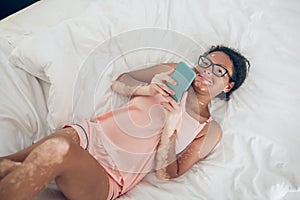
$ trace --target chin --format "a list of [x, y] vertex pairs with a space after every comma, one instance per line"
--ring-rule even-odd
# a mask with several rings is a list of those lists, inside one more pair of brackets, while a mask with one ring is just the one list
[[201, 83], [202, 82], [195, 82], [197, 81], [193, 82], [192, 86], [193, 90], [197, 93], [202, 93], [207, 92], [209, 91], [208, 86]]

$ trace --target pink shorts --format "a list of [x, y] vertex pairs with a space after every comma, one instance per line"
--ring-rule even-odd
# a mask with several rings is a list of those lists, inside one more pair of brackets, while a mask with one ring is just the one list
[[115, 180], [108, 175], [107, 175], [109, 182], [109, 191], [108, 195], [107, 200], [113, 200], [119, 197], [121, 192], [121, 187], [117, 184]]
[[109, 182], [109, 189], [108, 200], [112, 200], [118, 198], [122, 193], [122, 187], [120, 183], [122, 179], [121, 175], [118, 171], [113, 169], [115, 165], [113, 161], [108, 154], [102, 144], [101, 138], [96, 136], [99, 136], [99, 131], [103, 131], [100, 126], [95, 123], [88, 120], [83, 120], [80, 124], [78, 123], [71, 125], [64, 126], [66, 127], [70, 127], [74, 128], [77, 132], [79, 136], [80, 140], [80, 146], [91, 154], [106, 171]]

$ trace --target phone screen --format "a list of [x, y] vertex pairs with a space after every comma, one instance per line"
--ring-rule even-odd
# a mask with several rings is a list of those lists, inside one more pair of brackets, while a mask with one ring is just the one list
[[177, 103], [180, 102], [184, 92], [188, 89], [196, 76], [196, 74], [188, 65], [183, 62], [179, 62], [174, 72], [171, 76], [176, 82], [177, 84], [175, 85], [168, 83], [167, 84], [168, 87], [172, 89], [175, 93], [174, 95], [170, 95]]

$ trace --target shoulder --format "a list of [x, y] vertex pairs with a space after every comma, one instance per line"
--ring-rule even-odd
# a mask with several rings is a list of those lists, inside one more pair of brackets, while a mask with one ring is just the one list
[[210, 131], [211, 128], [211, 131], [221, 134], [222, 134], [222, 129], [220, 125], [214, 120], [212, 120], [212, 121], [207, 124], [207, 125]]
[[192, 142], [186, 149], [183, 153], [179, 155], [178, 160], [179, 168], [178, 166], [179, 171], [177, 176], [179, 176], [183, 174], [189, 169], [196, 163], [201, 160], [207, 157], [213, 150], [216, 146], [220, 140], [222, 135], [222, 131], [221, 128], [217, 122], [213, 121], [210, 122], [205, 125], [206, 132], [201, 134], [202, 130], [199, 134], [202, 136], [195, 138]]
[[214, 120], [211, 121], [205, 125], [205, 126], [198, 134], [196, 138], [196, 139], [204, 136], [211, 138], [214, 138], [218, 140], [219, 141], [222, 137], [223, 134], [221, 126]]
[[[198, 144], [200, 149], [201, 149], [199, 152], [199, 159], [203, 159], [207, 157], [213, 150], [215, 148], [222, 138], [222, 130], [220, 126], [217, 122], [213, 121], [210, 121], [205, 127], [206, 131], [203, 132], [205, 133], [201, 133], [202, 131], [199, 133], [201, 135], [195, 139], [194, 142]], [[199, 141], [199, 142], [196, 141], [200, 140]]]

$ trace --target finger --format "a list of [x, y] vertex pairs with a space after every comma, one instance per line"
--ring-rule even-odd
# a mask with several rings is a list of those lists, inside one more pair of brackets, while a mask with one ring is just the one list
[[169, 94], [174, 94], [176, 93], [165, 84], [163, 83], [156, 83], [156, 84], [159, 88], [160, 89], [164, 92], [166, 92], [167, 95], [164, 96], [169, 96]]
[[160, 87], [168, 93], [174, 95], [175, 93], [175, 91], [174, 91], [165, 84], [159, 84]]
[[173, 85], [176, 85], [177, 84], [175, 80], [170, 76], [166, 76], [165, 79], [165, 80]]
[[165, 73], [168, 75], [171, 75], [175, 70], [175, 68], [173, 68]]
[[163, 102], [159, 103], [169, 112], [172, 112], [173, 111], [173, 107], [167, 102]]
[[169, 96], [169, 95], [165, 90], [160, 87], [160, 85], [156, 84], [155, 83], [154, 88], [155, 90], [164, 96]]
[[178, 109], [179, 107], [179, 106], [176, 101], [172, 98], [170, 97], [166, 97], [166, 98], [170, 104], [174, 109]]
[[165, 76], [164, 77], [165, 81], [166, 81], [174, 85], [178, 84], [176, 82], [171, 76], [175, 70], [174, 68], [170, 70], [165, 73], [167, 75]]

